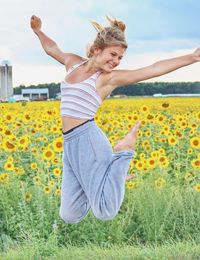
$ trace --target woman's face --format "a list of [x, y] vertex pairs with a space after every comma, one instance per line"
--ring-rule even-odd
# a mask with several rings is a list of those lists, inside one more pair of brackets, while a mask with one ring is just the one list
[[125, 50], [126, 49], [121, 46], [111, 46], [107, 47], [102, 50], [98, 49], [97, 51], [96, 49], [96, 61], [98, 65], [100, 68], [101, 69], [106, 72], [110, 72], [116, 67], [119, 65], [125, 51]]

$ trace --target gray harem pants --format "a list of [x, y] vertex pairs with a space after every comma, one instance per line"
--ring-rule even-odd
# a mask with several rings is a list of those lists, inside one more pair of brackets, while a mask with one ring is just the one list
[[63, 170], [61, 192], [61, 197], [60, 216], [66, 223], [78, 223], [86, 216], [90, 209], [97, 218], [103, 220], [110, 220], [114, 218], [118, 212], [123, 201], [125, 190], [125, 180], [134, 151], [126, 150], [113, 153], [112, 147], [106, 136], [94, 121], [87, 121], [66, 134], [61, 133], [64, 139], [63, 155], [62, 159], [63, 163]]

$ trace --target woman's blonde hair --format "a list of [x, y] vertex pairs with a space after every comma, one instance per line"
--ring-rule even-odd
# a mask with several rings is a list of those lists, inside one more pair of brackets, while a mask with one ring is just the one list
[[105, 47], [112, 46], [121, 46], [126, 49], [128, 45], [125, 39], [125, 35], [124, 32], [126, 28], [125, 24], [121, 21], [117, 21], [115, 18], [106, 16], [107, 20], [109, 21], [110, 25], [109, 27], [104, 27], [95, 21], [91, 22], [97, 31], [98, 32], [96, 38], [93, 43], [89, 46], [88, 47], [87, 53], [87, 57], [90, 58], [93, 56], [95, 48], [99, 48], [103, 50]]

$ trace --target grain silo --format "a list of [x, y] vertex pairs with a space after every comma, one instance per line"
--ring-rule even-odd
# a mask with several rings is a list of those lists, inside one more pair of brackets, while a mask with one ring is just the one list
[[13, 92], [12, 75], [12, 68], [11, 63], [7, 60], [0, 60], [0, 100], [6, 101], [9, 97], [13, 96]]

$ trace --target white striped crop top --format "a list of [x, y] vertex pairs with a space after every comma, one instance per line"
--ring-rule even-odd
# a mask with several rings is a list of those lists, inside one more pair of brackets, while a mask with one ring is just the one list
[[[60, 112], [60, 117], [67, 116], [80, 119], [90, 119], [94, 118], [95, 114], [96, 114], [97, 110], [102, 102], [102, 100], [98, 94], [96, 90], [96, 81], [100, 73], [100, 71], [98, 71], [87, 79], [82, 81], [79, 83], [75, 83], [71, 84], [64, 81], [63, 80], [60, 87], [61, 89], [61, 95]], [[73, 70], [80, 66], [84, 63], [88, 61], [86, 60], [76, 65], [71, 68], [73, 69], [68, 70], [67, 74], [71, 73]]]

